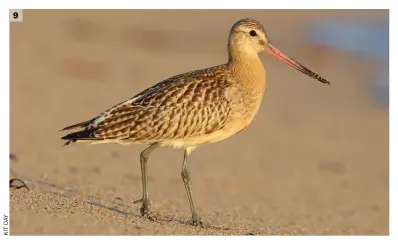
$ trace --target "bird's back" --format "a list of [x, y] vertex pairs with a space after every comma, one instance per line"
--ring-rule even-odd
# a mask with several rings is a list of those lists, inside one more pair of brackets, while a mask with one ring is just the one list
[[231, 105], [226, 93], [232, 85], [231, 77], [226, 64], [214, 67], [190, 72], [169, 78], [143, 91], [132, 98], [109, 109], [91, 120], [64, 129], [70, 129], [84, 126], [84, 130], [66, 135], [62, 139], [74, 141], [87, 141], [108, 140], [112, 141], [146, 143], [169, 141], [198, 137], [212, 133], [223, 128], [228, 119], [231, 109]]

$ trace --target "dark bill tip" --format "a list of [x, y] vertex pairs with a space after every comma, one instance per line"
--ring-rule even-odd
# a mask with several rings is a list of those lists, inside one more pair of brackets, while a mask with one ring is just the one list
[[275, 57], [280, 60], [291, 66], [297, 70], [323, 83], [330, 85], [332, 83], [331, 82], [315, 73], [293, 59], [289, 57], [283, 53], [271, 44], [270, 43], [266, 49], [267, 52]]

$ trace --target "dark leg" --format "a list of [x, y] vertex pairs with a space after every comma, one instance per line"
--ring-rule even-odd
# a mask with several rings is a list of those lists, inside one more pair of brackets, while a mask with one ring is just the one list
[[199, 216], [198, 215], [196, 210], [196, 206], [193, 197], [191, 187], [190, 175], [189, 174], [187, 164], [187, 160], [190, 150], [186, 149], [184, 153], [184, 157], [181, 174], [185, 187], [187, 193], [190, 206], [192, 215], [192, 219], [188, 223], [195, 226], [200, 226], [203, 224], [202, 223]]
[[147, 148], [141, 152], [140, 157], [141, 168], [142, 180], [142, 186], [143, 192], [142, 199], [134, 201], [134, 204], [141, 203], [142, 201], [142, 205], [140, 211], [142, 216], [147, 216], [150, 220], [154, 220], [153, 219], [150, 215], [150, 203], [148, 198], [147, 185], [147, 164], [148, 158], [151, 152], [159, 146], [159, 143], [154, 143]]

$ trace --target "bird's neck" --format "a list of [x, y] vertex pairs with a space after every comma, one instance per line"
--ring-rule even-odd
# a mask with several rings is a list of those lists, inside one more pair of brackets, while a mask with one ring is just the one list
[[232, 49], [229, 52], [229, 60], [227, 65], [230, 70], [234, 75], [237, 82], [243, 85], [248, 91], [253, 90], [258, 90], [262, 91], [266, 88], [266, 83], [265, 72], [264, 67], [257, 53], [253, 51], [254, 52], [248, 51], [240, 51]]
[[231, 74], [236, 87], [239, 89], [239, 93], [240, 98], [236, 100], [237, 99], [232, 100], [240, 103], [237, 104], [242, 104], [241, 107], [243, 110], [243, 116], [245, 120], [245, 124], [248, 125], [253, 119], [261, 104], [266, 86], [266, 77], [264, 68], [262, 63], [257, 53], [253, 54], [240, 54], [236, 53], [234, 54], [230, 54], [229, 60], [227, 65]]

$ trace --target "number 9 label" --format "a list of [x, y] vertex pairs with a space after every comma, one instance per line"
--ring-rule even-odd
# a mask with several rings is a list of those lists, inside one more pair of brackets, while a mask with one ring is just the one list
[[22, 22], [23, 20], [23, 10], [21, 9], [10, 9], [10, 22]]

